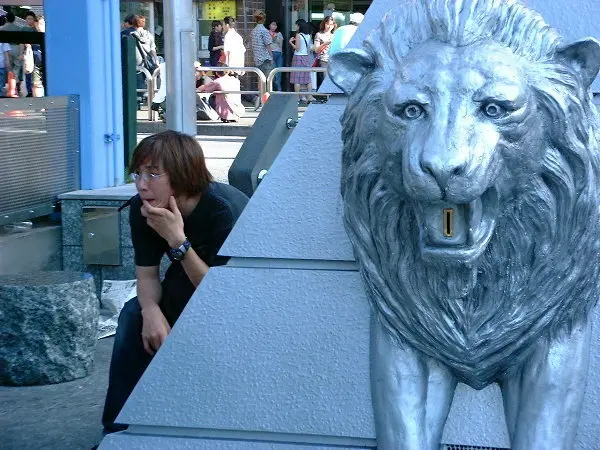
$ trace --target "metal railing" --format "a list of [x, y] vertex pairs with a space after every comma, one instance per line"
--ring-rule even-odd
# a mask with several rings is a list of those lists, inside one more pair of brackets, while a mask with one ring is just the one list
[[[237, 67], [221, 66], [217, 67], [209, 66], [201, 66], [201, 72], [223, 72], [227, 71], [236, 72], [250, 72], [255, 73], [258, 77], [258, 90], [221, 91], [213, 91], [210, 93], [225, 94], [258, 94], [259, 98], [259, 106], [262, 104], [263, 96], [266, 91], [266, 79], [262, 71], [255, 67]], [[154, 121], [154, 111], [152, 109], [152, 105], [154, 97], [157, 91], [156, 84], [159, 71], [156, 71], [152, 76], [145, 68], [141, 68], [141, 72], [145, 75], [147, 89], [136, 89], [136, 92], [141, 93], [147, 93], [148, 121]]]
[[154, 121], [154, 112], [152, 109], [152, 105], [154, 97], [157, 91], [156, 84], [160, 71], [156, 69], [152, 76], [149, 71], [142, 67], [140, 70], [146, 78], [146, 89], [136, 89], [136, 93], [147, 93], [148, 121]]
[[[313, 72], [322, 73], [326, 73], [328, 68], [320, 67], [279, 67], [273, 69], [269, 74], [266, 81], [266, 90], [269, 94], [274, 93], [286, 95], [298, 95], [299, 93], [294, 91], [290, 92], [282, 91], [273, 91], [273, 81], [276, 74], [283, 73]], [[331, 95], [326, 93], [315, 93], [321, 95]]]
[[[201, 66], [201, 72], [223, 72], [227, 71], [234, 72], [251, 72], [256, 74], [258, 78], [258, 90], [215, 91], [209, 92], [212, 94], [254, 94], [259, 96], [258, 108], [263, 102], [265, 93], [283, 95], [300, 95], [301, 93], [290, 91], [273, 91], [273, 81], [275, 76], [280, 73], [307, 72], [327, 73], [327, 68], [319, 67], [282, 67], [274, 68], [266, 78], [261, 70], [255, 67]], [[139, 93], [147, 93], [148, 121], [154, 121], [154, 111], [152, 109], [152, 104], [156, 91], [156, 83], [159, 72], [157, 70], [152, 76], [145, 68], [140, 68], [146, 77], [147, 89], [135, 89]], [[314, 93], [315, 95], [326, 96], [333, 95], [330, 93]]]
[[202, 72], [223, 72], [227, 71], [236, 72], [250, 72], [254, 73], [258, 76], [259, 86], [259, 91], [251, 90], [229, 91], [213, 91], [210, 93], [221, 93], [225, 94], [229, 93], [250, 94], [258, 94], [262, 102], [262, 97], [266, 90], [266, 80], [265, 76], [261, 70], [255, 67], [234, 67], [222, 66], [218, 67], [208, 66], [202, 66], [201, 69]]
[[248, 94], [258, 94], [259, 99], [257, 104], [255, 110], [259, 109], [263, 102], [263, 97], [266, 91], [266, 79], [262, 71], [255, 67], [235, 67], [221, 66], [217, 67], [211, 66], [201, 66], [201, 72], [215, 71], [220, 72], [228, 71], [237, 72], [250, 72], [255, 73], [258, 77], [259, 87], [258, 91], [247, 90], [233, 91], [213, 91], [210, 93], [218, 93], [227, 94], [231, 93]]

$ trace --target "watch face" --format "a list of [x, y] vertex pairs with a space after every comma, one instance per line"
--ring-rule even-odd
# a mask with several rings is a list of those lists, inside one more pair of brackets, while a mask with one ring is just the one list
[[173, 260], [180, 261], [184, 258], [185, 254], [184, 252], [183, 252], [179, 249], [171, 249], [171, 257]]

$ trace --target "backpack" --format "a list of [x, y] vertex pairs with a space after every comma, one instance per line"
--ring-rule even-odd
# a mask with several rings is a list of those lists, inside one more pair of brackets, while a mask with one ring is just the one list
[[218, 120], [219, 116], [217, 112], [210, 106], [209, 102], [204, 95], [197, 94], [196, 108], [197, 120]]
[[135, 39], [138, 50], [142, 59], [142, 67], [146, 69], [152, 76], [159, 66], [153, 58], [152, 55], [144, 50], [138, 37], [133, 34], [130, 35]]

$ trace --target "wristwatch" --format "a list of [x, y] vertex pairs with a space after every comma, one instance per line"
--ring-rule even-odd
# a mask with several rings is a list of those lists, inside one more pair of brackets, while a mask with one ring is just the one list
[[186, 238], [182, 244], [182, 245], [177, 248], [168, 248], [167, 255], [172, 262], [177, 261], [181, 261], [184, 259], [185, 255], [191, 246], [191, 243]]

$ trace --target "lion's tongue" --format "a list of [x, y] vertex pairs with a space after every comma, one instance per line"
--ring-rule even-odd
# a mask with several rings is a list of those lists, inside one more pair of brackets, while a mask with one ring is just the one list
[[481, 222], [482, 212], [481, 200], [479, 199], [469, 204], [455, 204], [443, 202], [432, 204], [424, 207], [422, 211], [423, 228], [425, 241], [427, 245], [440, 246], [458, 246], [468, 244], [473, 238], [469, 239], [469, 229], [473, 230], [476, 234]]

